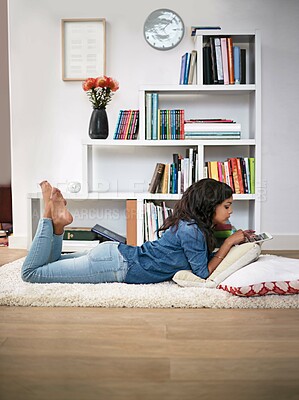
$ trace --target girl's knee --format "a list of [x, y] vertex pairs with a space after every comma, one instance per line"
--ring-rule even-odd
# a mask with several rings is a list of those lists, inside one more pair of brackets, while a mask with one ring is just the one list
[[31, 271], [28, 268], [27, 269], [25, 264], [23, 264], [21, 272], [21, 277], [24, 282], [28, 282], [31, 283], [33, 282], [32, 277]]

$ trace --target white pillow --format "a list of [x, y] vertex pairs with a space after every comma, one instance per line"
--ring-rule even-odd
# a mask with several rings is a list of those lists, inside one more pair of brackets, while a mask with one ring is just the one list
[[233, 273], [241, 268], [258, 259], [260, 255], [261, 251], [261, 246], [256, 243], [246, 243], [232, 247], [227, 255], [224, 259], [213, 272], [206, 280], [200, 278], [194, 274], [190, 271], [186, 270], [182, 270], [177, 272], [172, 279], [176, 283], [181, 286], [188, 287], [215, 287], [221, 282]]
[[217, 286], [217, 288], [225, 290], [233, 294], [241, 296], [258, 296], [270, 294], [292, 294], [299, 293], [299, 260], [271, 255], [262, 255], [257, 261], [237, 271], [228, 277]]

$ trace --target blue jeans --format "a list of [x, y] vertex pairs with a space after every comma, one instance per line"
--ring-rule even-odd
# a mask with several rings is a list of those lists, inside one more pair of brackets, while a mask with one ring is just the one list
[[128, 264], [121, 254], [118, 249], [118, 243], [109, 241], [101, 243], [91, 250], [84, 253], [61, 254], [63, 235], [55, 235], [53, 231], [52, 219], [42, 218], [39, 222], [37, 231], [29, 252], [22, 267], [22, 279], [27, 282], [36, 283], [93, 283], [116, 282], [124, 282], [128, 268]]

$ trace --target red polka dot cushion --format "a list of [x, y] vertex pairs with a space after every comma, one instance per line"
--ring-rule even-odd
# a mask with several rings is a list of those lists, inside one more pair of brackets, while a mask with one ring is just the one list
[[299, 293], [299, 260], [269, 255], [261, 255], [258, 260], [242, 268], [231, 275], [217, 286], [217, 288], [227, 291], [235, 295], [248, 297], [253, 296], [262, 296], [272, 294], [284, 295], [289, 294], [295, 294]]

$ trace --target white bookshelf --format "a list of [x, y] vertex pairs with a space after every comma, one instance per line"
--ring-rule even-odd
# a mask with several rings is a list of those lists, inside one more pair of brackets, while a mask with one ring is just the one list
[[[139, 88], [139, 100], [140, 118], [138, 139], [134, 140], [84, 140], [82, 144], [82, 188], [79, 195], [67, 195], [69, 203], [85, 209], [101, 210], [106, 207], [119, 211], [119, 218], [92, 222], [102, 224], [122, 235], [126, 233], [124, 210], [127, 198], [137, 200], [137, 244], [143, 244], [143, 204], [145, 200], [165, 201], [173, 205], [181, 195], [167, 194], [149, 194], [147, 189], [157, 162], [171, 163], [173, 153], [184, 153], [187, 148], [196, 147], [199, 155], [198, 172], [199, 179], [203, 178], [205, 162], [211, 160], [224, 160], [229, 157], [255, 157], [256, 171], [256, 187], [255, 194], [234, 195], [234, 212], [231, 220], [236, 227], [260, 230], [260, 209], [259, 190], [261, 183], [261, 48], [259, 32], [245, 33], [224, 33], [220, 31], [207, 31], [195, 37], [194, 46], [197, 51], [197, 73], [198, 85], [145, 85]], [[242, 124], [241, 140], [145, 140], [146, 109], [145, 98], [147, 92], [158, 93], [159, 99], [159, 108], [177, 108], [185, 110], [185, 119], [194, 118], [230, 118]], [[247, 51], [246, 66], [247, 71], [246, 84], [232, 85], [204, 85], [202, 71], [202, 49], [209, 36], [232, 36], [234, 44], [238, 44]], [[40, 209], [39, 195], [33, 194], [29, 196], [30, 219]], [[64, 245], [79, 249], [87, 243], [68, 243]], [[34, 231], [34, 223], [31, 224], [30, 240]]]

